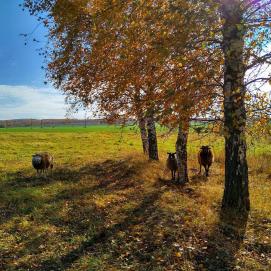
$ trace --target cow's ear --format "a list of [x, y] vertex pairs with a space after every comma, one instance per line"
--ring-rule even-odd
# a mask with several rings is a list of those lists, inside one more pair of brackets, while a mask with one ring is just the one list
[[176, 151], [175, 153], [172, 154], [176, 155]]
[[168, 155], [171, 155], [169, 154], [171, 153], [167, 152]]

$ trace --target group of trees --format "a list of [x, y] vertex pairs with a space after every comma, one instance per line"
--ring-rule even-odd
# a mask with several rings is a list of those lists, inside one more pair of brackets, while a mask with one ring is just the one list
[[271, 33], [271, 0], [88, 0], [24, 0], [24, 7], [39, 18], [49, 30], [49, 43], [45, 51], [47, 76], [54, 86], [64, 92], [69, 102], [76, 107], [94, 105], [97, 110], [110, 120], [120, 120], [136, 119], [139, 125], [144, 152], [153, 160], [159, 160], [155, 124], [158, 122], [172, 129], [178, 128], [176, 148], [179, 172], [179, 182], [188, 182], [186, 145], [189, 131], [189, 124], [192, 119], [205, 117], [222, 119], [224, 123], [225, 149], [225, 190], [223, 200], [223, 206], [245, 211], [249, 210], [248, 172], [246, 156], [246, 133], [247, 113], [256, 118], [268, 120], [269, 101], [267, 96], [258, 91], [259, 86], [270, 80], [270, 75], [265, 72], [271, 60], [269, 37]]

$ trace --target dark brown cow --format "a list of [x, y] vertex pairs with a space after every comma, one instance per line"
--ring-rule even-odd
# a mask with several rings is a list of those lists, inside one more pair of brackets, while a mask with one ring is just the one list
[[202, 146], [198, 154], [198, 161], [200, 165], [200, 172], [199, 172], [201, 175], [201, 167], [203, 166], [205, 169], [205, 175], [208, 176], [209, 176], [209, 169], [212, 164], [214, 161], [214, 155], [210, 147], [208, 146]]
[[171, 172], [172, 176], [172, 180], [175, 180], [176, 176], [177, 169], [178, 171], [176, 156], [175, 158], [176, 153], [168, 153], [167, 163], [167, 167]]

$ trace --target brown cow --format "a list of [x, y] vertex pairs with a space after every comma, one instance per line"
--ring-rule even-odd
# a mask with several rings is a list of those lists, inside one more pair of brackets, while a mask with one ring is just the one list
[[175, 158], [176, 153], [168, 153], [167, 163], [167, 167], [171, 172], [172, 176], [172, 180], [175, 180], [176, 177], [176, 173], [178, 169], [176, 157]]
[[209, 176], [209, 169], [212, 164], [214, 161], [214, 155], [210, 147], [208, 146], [202, 146], [201, 149], [198, 154], [198, 159], [200, 166], [200, 170], [199, 174], [201, 174], [201, 167], [203, 166], [205, 169], [205, 175], [208, 176]]

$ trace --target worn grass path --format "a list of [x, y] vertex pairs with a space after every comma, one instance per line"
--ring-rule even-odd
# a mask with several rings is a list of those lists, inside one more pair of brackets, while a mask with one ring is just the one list
[[[149, 163], [141, 153], [139, 134], [129, 128], [122, 132], [111, 127], [82, 132], [71, 131], [65, 132], [50, 130], [45, 132], [9, 131], [0, 133], [0, 270], [92, 270], [133, 270], [137, 271], [182, 270], [271, 270], [271, 167], [270, 144], [264, 140], [249, 150], [250, 174], [250, 186], [252, 210], [249, 216], [236, 220], [233, 214], [220, 214], [220, 205], [223, 189], [223, 142], [221, 138], [206, 135], [200, 139], [194, 134], [190, 135], [189, 155], [190, 183], [182, 188], [168, 180], [170, 175], [165, 169], [165, 153], [174, 149], [174, 135], [166, 139], [159, 138], [161, 158], [161, 162]], [[56, 164], [53, 176], [46, 178], [37, 178], [31, 167], [31, 153], [44, 150], [52, 152], [55, 156]], [[213, 144], [217, 160], [211, 169], [211, 176], [207, 179], [197, 174], [198, 166], [196, 159], [196, 151], [201, 144]]]

